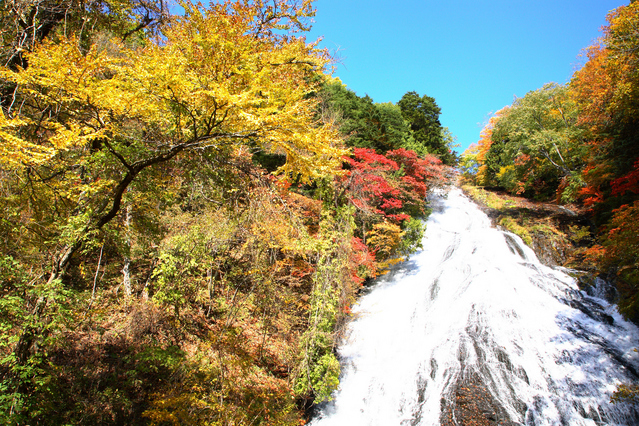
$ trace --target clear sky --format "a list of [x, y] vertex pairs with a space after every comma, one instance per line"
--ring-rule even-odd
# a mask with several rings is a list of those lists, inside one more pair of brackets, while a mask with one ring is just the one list
[[312, 31], [307, 37], [309, 41], [324, 37], [322, 44], [340, 58], [335, 75], [360, 96], [367, 94], [376, 102], [396, 102], [409, 90], [434, 97], [442, 112], [440, 120], [458, 139], [460, 152], [479, 139], [479, 133], [491, 114], [532, 90], [538, 89], [548, 82], [566, 83], [583, 61], [579, 56], [583, 48], [592, 44], [600, 35], [608, 12], [630, 2], [621, 0], [346, 0], [316, 0], [317, 13]]

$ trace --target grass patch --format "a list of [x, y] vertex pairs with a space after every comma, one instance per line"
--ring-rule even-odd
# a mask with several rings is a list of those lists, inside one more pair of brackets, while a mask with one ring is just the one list
[[523, 240], [525, 244], [532, 247], [533, 241], [532, 237], [527, 227], [522, 225], [515, 219], [508, 216], [504, 216], [499, 219], [499, 225], [511, 232], [519, 236]]
[[488, 191], [483, 188], [469, 185], [462, 186], [462, 190], [471, 196], [476, 201], [484, 205], [489, 208], [501, 211], [507, 209], [517, 207], [518, 205], [517, 201], [509, 198], [500, 196], [495, 193]]

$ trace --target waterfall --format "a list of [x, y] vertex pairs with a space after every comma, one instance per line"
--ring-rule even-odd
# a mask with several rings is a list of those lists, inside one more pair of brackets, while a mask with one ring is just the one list
[[400, 267], [378, 280], [353, 309], [354, 318], [339, 351], [342, 367], [340, 386], [332, 401], [323, 405], [310, 425], [319, 426], [500, 424], [505, 425], [626, 425], [639, 424], [639, 408], [629, 403], [611, 404], [610, 397], [620, 383], [637, 383], [639, 372], [639, 329], [622, 318], [613, 305], [580, 291], [574, 279], [561, 271], [542, 265], [531, 250], [517, 236], [491, 227], [489, 218], [457, 188], [431, 197], [432, 213], [428, 220], [423, 249]]

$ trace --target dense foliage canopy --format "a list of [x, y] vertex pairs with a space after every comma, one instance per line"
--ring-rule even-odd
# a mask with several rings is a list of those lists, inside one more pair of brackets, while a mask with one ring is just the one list
[[[184, 15], [172, 16], [163, 0], [12, 0], [1, 3], [0, 205], [3, 212], [0, 228], [0, 422], [6, 424], [299, 424], [308, 403], [328, 399], [338, 383], [339, 366], [334, 349], [357, 292], [363, 283], [417, 250], [421, 241], [426, 190], [446, 180], [441, 160], [426, 153], [437, 152], [419, 142], [399, 106], [361, 99], [328, 76], [330, 55], [303, 37], [315, 12], [310, 1], [223, 1], [206, 6], [184, 0]], [[437, 121], [433, 133], [452, 143]]]
[[348, 146], [373, 149], [381, 153], [391, 150], [402, 148], [414, 151], [420, 156], [435, 155], [445, 164], [452, 165], [457, 161], [454, 151], [455, 139], [447, 128], [441, 126], [439, 119], [441, 111], [433, 98], [425, 95], [421, 97], [415, 92], [407, 92], [397, 104], [387, 103], [376, 103], [367, 95], [362, 98], [342, 84], [338, 78], [325, 84], [320, 94], [322, 101], [322, 116], [337, 119], [340, 123], [340, 133], [346, 138], [345, 142]]

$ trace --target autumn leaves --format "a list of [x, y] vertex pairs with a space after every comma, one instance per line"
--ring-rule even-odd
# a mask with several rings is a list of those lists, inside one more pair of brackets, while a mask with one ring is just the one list
[[[161, 1], [98, 0], [84, 3], [69, 2], [61, 18], [50, 2], [3, 3], [2, 36], [6, 47], [22, 39], [18, 63], [15, 49], [2, 50], [0, 137], [1, 252], [0, 345], [0, 419], [15, 423], [46, 421], [51, 424], [94, 423], [178, 423], [186, 418], [197, 424], [297, 424], [301, 415], [295, 402], [328, 398], [337, 384], [339, 365], [335, 357], [336, 330], [344, 324], [361, 283], [418, 249], [426, 190], [445, 178], [440, 160], [398, 147], [387, 152], [348, 148], [340, 131], [340, 113], [330, 117], [319, 114], [330, 56], [301, 36], [314, 13], [311, 1], [229, 1], [208, 6], [184, 2], [185, 15], [169, 17]], [[153, 320], [144, 333], [115, 333], [139, 322], [139, 313]], [[388, 115], [399, 128], [407, 129], [398, 107], [388, 106]], [[266, 172], [268, 155], [279, 165], [276, 175]], [[434, 126], [435, 143], [445, 146], [439, 127]], [[24, 33], [46, 22], [46, 33]], [[82, 340], [82, 349], [68, 343]]]

